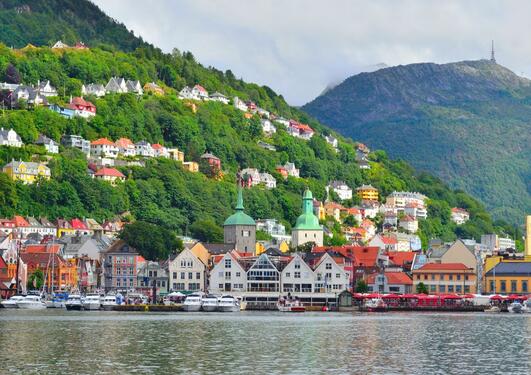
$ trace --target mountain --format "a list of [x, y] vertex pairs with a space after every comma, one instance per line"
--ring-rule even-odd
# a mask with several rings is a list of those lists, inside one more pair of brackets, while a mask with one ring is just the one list
[[[383, 63], [377, 63], [379, 64], [370, 65], [363, 68], [359, 70], [356, 74], [362, 73], [365, 72], [373, 72], [380, 69], [387, 68], [388, 66], [387, 64]], [[320, 94], [319, 96], [323, 96], [324, 95], [329, 91], [336, 87], [343, 82], [344, 78], [340, 78], [342, 79], [338, 79], [334, 80], [327, 84], [327, 85]]]
[[[383, 150], [369, 153], [371, 170], [360, 169], [356, 159], [356, 142], [342, 137], [296, 108], [289, 106], [282, 97], [268, 87], [245, 82], [234, 77], [231, 71], [222, 72], [212, 67], [207, 68], [198, 63], [190, 52], [165, 54], [155, 47], [143, 43], [131, 33], [124, 39], [139, 46], [133, 51], [120, 47], [125, 27], [113, 21], [87, 1], [48, 0], [43, 8], [30, 1], [23, 2], [28, 29], [15, 35], [24, 39], [17, 45], [24, 46], [40, 34], [46, 42], [36, 47], [12, 49], [0, 43], [0, 80], [20, 76], [22, 82], [28, 84], [50, 79], [52, 85], [60, 88], [59, 97], [49, 98], [50, 102], [65, 106], [71, 96], [80, 96], [82, 83], [105, 83], [113, 76], [145, 82], [155, 82], [164, 89], [165, 95], [108, 94], [101, 98], [85, 97], [97, 106], [97, 115], [91, 121], [81, 118], [67, 119], [45, 107], [27, 108], [23, 101], [14, 109], [5, 110], [0, 118], [0, 127], [15, 129], [26, 146], [19, 149], [0, 145], [0, 165], [15, 159], [48, 161], [53, 179], [30, 185], [12, 182], [5, 173], [0, 173], [0, 216], [22, 215], [55, 218], [89, 217], [104, 220], [125, 212], [132, 218], [160, 225], [181, 234], [208, 235], [207, 241], [220, 241], [222, 221], [232, 213], [236, 195], [236, 173], [243, 168], [252, 167], [272, 174], [277, 180], [277, 189], [270, 190], [260, 187], [244, 190], [246, 212], [256, 218], [276, 218], [290, 228], [300, 212], [302, 191], [309, 186], [316, 198], [324, 200], [326, 184], [332, 180], [343, 180], [353, 187], [368, 183], [378, 188], [382, 197], [396, 190], [420, 191], [428, 196], [429, 218], [421, 222], [419, 234], [425, 246], [428, 238], [439, 237], [447, 241], [458, 237], [475, 238], [486, 232], [506, 232], [512, 228], [499, 223], [494, 224], [482, 204], [463, 192], [451, 190], [440, 180], [426, 173], [418, 173], [405, 162], [389, 159]], [[62, 134], [78, 134], [89, 140], [107, 137], [113, 140], [126, 136], [135, 142], [143, 140], [177, 148], [185, 153], [185, 160], [199, 162], [201, 173], [190, 173], [178, 161], [156, 158], [145, 160], [145, 166], [118, 166], [127, 179], [115, 187], [104, 181], [91, 178], [87, 172], [88, 164], [84, 155], [71, 149], [62, 149], [58, 155], [45, 155], [44, 149], [34, 144], [40, 133], [59, 142]], [[185, 85], [201, 84], [210, 92], [218, 91], [228, 96], [254, 101], [258, 106], [278, 115], [308, 124], [317, 132], [309, 142], [292, 136], [278, 123], [277, 132], [270, 136], [263, 133], [259, 115], [247, 116], [234, 106], [212, 101], [189, 103], [176, 95]], [[59, 18], [74, 35], [83, 35], [86, 26], [109, 22], [105, 44], [85, 42], [90, 49], [50, 49], [55, 36], [47, 33], [39, 20], [53, 21], [48, 9], [73, 9], [74, 5], [93, 10], [91, 18], [69, 11], [70, 18]], [[221, 159], [223, 176], [212, 176], [208, 165], [201, 162], [201, 155], [206, 152], [212, 153]], [[471, 213], [471, 220], [457, 227], [450, 219], [450, 207], [463, 207]], [[300, 168], [300, 178], [282, 178], [275, 168], [289, 161]], [[0, 10], [0, 20], [18, 11], [4, 1]], [[322, 136], [332, 134], [338, 138], [338, 151], [334, 150]], [[276, 151], [261, 148], [259, 142], [266, 142], [275, 147]], [[2, 42], [12, 44], [9, 38]]]
[[89, 1], [57, 0], [0, 0], [0, 40], [9, 47], [20, 48], [28, 44], [37, 45], [53, 45], [58, 39], [71, 45], [81, 41], [89, 45], [115, 48], [125, 51], [132, 51], [146, 43], [141, 38], [137, 37], [122, 24], [118, 23], [106, 15], [95, 5]]
[[508, 69], [490, 60], [480, 60], [445, 64], [421, 63], [382, 69], [372, 73], [363, 73], [350, 77], [332, 90], [303, 106], [303, 110], [345, 135], [358, 139], [373, 147], [385, 149], [391, 157], [403, 158], [421, 170], [434, 173], [453, 187], [464, 190], [481, 199], [497, 218], [507, 219], [514, 223], [521, 223], [523, 214], [531, 212], [531, 81], [518, 76]]

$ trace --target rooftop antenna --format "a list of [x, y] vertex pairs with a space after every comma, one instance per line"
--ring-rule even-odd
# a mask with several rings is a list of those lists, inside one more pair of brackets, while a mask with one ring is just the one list
[[494, 42], [492, 39], [491, 46], [491, 56], [490, 61], [494, 63], [496, 63], [495, 54], [494, 46]]

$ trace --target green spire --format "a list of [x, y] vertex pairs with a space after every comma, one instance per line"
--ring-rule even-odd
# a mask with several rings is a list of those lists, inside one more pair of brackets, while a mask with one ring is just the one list
[[243, 195], [241, 185], [238, 189], [237, 202], [237, 204], [235, 208], [238, 211], [242, 211], [244, 210], [243, 199]]
[[237, 200], [235, 209], [236, 211], [235, 213], [227, 218], [224, 223], [224, 226], [231, 225], [250, 225], [254, 226], [256, 224], [253, 218], [248, 215], [244, 213], [243, 195], [241, 185], [238, 189]]
[[303, 213], [299, 216], [296, 222], [294, 229], [301, 230], [322, 230], [317, 217], [313, 212], [313, 196], [310, 190], [306, 189], [303, 196], [303, 200], [302, 209]]

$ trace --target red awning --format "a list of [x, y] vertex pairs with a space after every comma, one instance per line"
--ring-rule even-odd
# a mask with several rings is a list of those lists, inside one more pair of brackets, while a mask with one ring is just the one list
[[409, 294], [404, 294], [400, 297], [402, 298], [409, 299], [417, 299], [418, 297], [417, 295]]
[[490, 299], [493, 300], [503, 300], [506, 298], [500, 295], [493, 295], [495, 296], [491, 296]]
[[382, 296], [383, 299], [397, 299], [401, 298], [401, 296], [396, 294], [387, 294]]
[[461, 297], [468, 299], [473, 298], [474, 298], [476, 297], [472, 294], [466, 294]]
[[529, 297], [526, 296], [523, 296], [514, 294], [512, 294], [505, 298], [512, 300], [525, 300]]
[[453, 294], [448, 294], [446, 295], [439, 296], [442, 298], [440, 299], [462, 299], [463, 297]]

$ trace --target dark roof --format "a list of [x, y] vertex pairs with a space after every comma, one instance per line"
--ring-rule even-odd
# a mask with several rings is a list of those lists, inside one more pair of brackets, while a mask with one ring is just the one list
[[202, 243], [203, 245], [209, 252], [212, 255], [224, 254], [230, 251], [235, 249], [235, 245], [234, 244], [214, 243]]
[[497, 264], [493, 269], [489, 270], [486, 274], [486, 276], [493, 276], [495, 270], [496, 275], [503, 276], [503, 275], [518, 276], [526, 276], [531, 277], [531, 262], [503, 262]]

